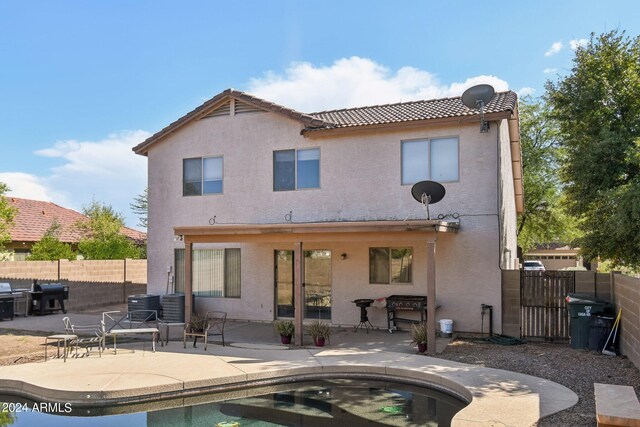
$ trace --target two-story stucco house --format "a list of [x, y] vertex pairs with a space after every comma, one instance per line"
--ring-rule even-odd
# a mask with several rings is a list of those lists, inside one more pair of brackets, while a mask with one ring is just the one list
[[[484, 118], [491, 124], [488, 132], [480, 133], [480, 112], [466, 108], [458, 98], [408, 102], [305, 114], [229, 88], [135, 147], [134, 152], [148, 157], [149, 175], [148, 292], [166, 294], [174, 278], [176, 291], [194, 291], [197, 311], [224, 310], [230, 318], [263, 321], [293, 317], [300, 326], [303, 319], [324, 319], [335, 325], [358, 325], [361, 313], [352, 300], [362, 298], [375, 299], [392, 295], [424, 295], [434, 291], [439, 309], [428, 311], [432, 326], [436, 316], [453, 320], [456, 331], [480, 331], [481, 304], [494, 305], [496, 332], [501, 330], [501, 268], [518, 268], [516, 253], [516, 215], [523, 210], [519, 136], [516, 93], [498, 92], [486, 107]], [[411, 196], [412, 184], [426, 179], [441, 182], [447, 191], [443, 200], [430, 206], [430, 219], [426, 218], [424, 207]], [[369, 318], [375, 327], [387, 327], [386, 309], [370, 307]], [[187, 312], [193, 308], [187, 297]]]

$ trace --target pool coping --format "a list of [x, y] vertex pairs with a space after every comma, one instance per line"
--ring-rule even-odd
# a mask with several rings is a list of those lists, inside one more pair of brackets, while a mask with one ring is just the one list
[[30, 399], [71, 404], [75, 407], [96, 407], [116, 404], [130, 407], [154, 401], [165, 402], [178, 399], [184, 402], [195, 401], [204, 393], [217, 392], [247, 397], [256, 386], [277, 386], [283, 383], [309, 379], [347, 377], [365, 377], [371, 379], [393, 380], [437, 388], [470, 403], [453, 418], [452, 425], [531, 425], [541, 418], [572, 406], [578, 401], [577, 395], [569, 389], [552, 381], [513, 372], [471, 365], [418, 355], [380, 351], [374, 352], [355, 349], [318, 349], [260, 350], [245, 348], [210, 346], [206, 352], [201, 349], [184, 349], [165, 349], [153, 353], [139, 348], [130, 353], [104, 354], [102, 358], [95, 356], [79, 359], [68, 359], [66, 363], [59, 359], [21, 365], [0, 367], [0, 387], [3, 391]]

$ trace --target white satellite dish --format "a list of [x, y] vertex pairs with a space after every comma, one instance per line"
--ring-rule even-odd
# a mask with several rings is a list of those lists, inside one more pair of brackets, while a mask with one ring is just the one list
[[491, 85], [485, 84], [481, 84], [469, 88], [461, 95], [461, 100], [464, 105], [471, 109], [479, 109], [481, 118], [481, 124], [480, 133], [486, 133], [489, 129], [489, 123], [484, 120], [484, 108], [491, 100], [495, 94], [495, 90]]

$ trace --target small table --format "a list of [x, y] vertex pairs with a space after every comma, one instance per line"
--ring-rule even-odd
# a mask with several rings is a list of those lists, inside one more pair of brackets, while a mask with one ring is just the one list
[[69, 342], [75, 342], [75, 352], [76, 358], [78, 353], [78, 336], [70, 334], [58, 334], [45, 337], [45, 362], [47, 359], [47, 353], [48, 341], [52, 340], [56, 341], [57, 345], [57, 358], [61, 357], [59, 353], [60, 347], [60, 343], [63, 342], [64, 360], [66, 364], [67, 352], [72, 349], [67, 347]]

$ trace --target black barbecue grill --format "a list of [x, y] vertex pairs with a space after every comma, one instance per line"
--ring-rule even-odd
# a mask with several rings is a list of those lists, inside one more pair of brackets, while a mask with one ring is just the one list
[[15, 296], [9, 283], [0, 283], [0, 320], [3, 320], [7, 318], [14, 319], [14, 308]]
[[374, 329], [368, 318], [368, 314], [367, 309], [374, 301], [373, 299], [357, 299], [351, 302], [356, 303], [356, 306], [360, 308], [360, 322], [355, 328], [355, 333], [360, 328], [364, 327], [367, 333], [369, 332], [369, 328]]
[[[388, 329], [390, 333], [398, 329], [397, 322], [405, 322], [415, 324], [425, 321], [425, 317], [427, 301], [427, 296], [403, 295], [392, 295], [386, 298]], [[420, 320], [398, 317], [396, 311], [420, 311]]]
[[64, 306], [64, 300], [67, 300], [69, 296], [69, 289], [68, 285], [63, 285], [59, 283], [51, 283], [47, 284], [34, 284], [31, 293], [33, 304], [33, 312], [36, 312], [41, 315], [45, 314], [47, 311], [62, 310], [63, 314], [67, 312]]

